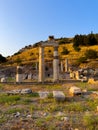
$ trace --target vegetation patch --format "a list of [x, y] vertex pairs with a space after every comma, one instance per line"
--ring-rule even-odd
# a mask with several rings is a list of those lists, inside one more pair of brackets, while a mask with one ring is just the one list
[[9, 95], [11, 96], [6, 95], [2, 94], [4, 95], [0, 95], [0, 103], [2, 104], [9, 103], [7, 104], [12, 104], [20, 100], [20, 96], [18, 95]]

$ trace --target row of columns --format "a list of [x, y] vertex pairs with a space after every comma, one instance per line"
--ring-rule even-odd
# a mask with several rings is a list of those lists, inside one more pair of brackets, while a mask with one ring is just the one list
[[[63, 71], [68, 72], [69, 70], [69, 68], [68, 59], [65, 59], [64, 64], [62, 60], [60, 65], [61, 69], [61, 72], [65, 72]], [[65, 67], [65, 71], [64, 69]]]
[[[40, 46], [42, 47], [39, 47], [39, 82], [44, 82], [45, 78], [45, 69], [44, 56], [44, 47]], [[56, 82], [59, 80], [59, 65], [58, 52], [58, 46], [54, 46], [54, 53], [53, 66], [53, 81]]]

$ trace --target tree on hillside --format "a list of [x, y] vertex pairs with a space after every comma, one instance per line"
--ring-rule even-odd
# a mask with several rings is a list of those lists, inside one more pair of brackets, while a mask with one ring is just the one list
[[88, 45], [96, 45], [97, 44], [97, 40], [94, 35], [94, 33], [93, 35], [92, 33], [88, 35]]
[[86, 59], [96, 59], [98, 56], [98, 52], [94, 50], [90, 49], [86, 51], [84, 55], [85, 55]]
[[86, 46], [97, 45], [98, 43], [98, 34], [96, 34], [90, 33], [92, 34], [84, 35], [75, 35], [74, 39], [73, 40], [73, 45], [74, 49], [76, 49], [80, 46]]
[[73, 45], [74, 48], [79, 46], [80, 42], [80, 36], [79, 35], [75, 35], [74, 39], [73, 40], [74, 44]]
[[61, 53], [62, 55], [66, 55], [70, 53], [69, 52], [67, 48], [65, 47], [63, 47], [63, 49]]
[[7, 59], [0, 54], [0, 63], [3, 63], [7, 61]]

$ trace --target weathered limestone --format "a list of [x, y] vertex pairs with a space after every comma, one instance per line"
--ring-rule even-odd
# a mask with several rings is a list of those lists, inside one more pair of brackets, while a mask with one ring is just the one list
[[98, 81], [95, 81], [94, 78], [89, 78], [88, 83], [93, 84], [98, 83]]
[[22, 89], [21, 92], [21, 94], [28, 94], [32, 93], [32, 90], [29, 88], [25, 88], [27, 89]]
[[69, 93], [71, 96], [80, 95], [82, 93], [80, 88], [79, 88], [75, 86], [74, 86], [69, 89]]
[[49, 94], [49, 92], [47, 91], [41, 92], [43, 91], [40, 91], [38, 92], [41, 99], [47, 98]]
[[37, 72], [38, 69], [38, 62], [36, 62], [36, 63], [35, 67]]
[[16, 78], [16, 82], [20, 83], [21, 82], [23, 81], [23, 70], [22, 72], [23, 67], [19, 66], [17, 66], [17, 71]]
[[97, 107], [97, 113], [98, 111], [98, 105]]
[[63, 72], [63, 61], [61, 61], [61, 72]]
[[57, 46], [55, 47], [54, 48], [54, 54], [53, 67], [53, 80], [54, 82], [58, 82], [59, 80], [59, 65], [58, 52], [58, 46]]
[[33, 91], [29, 88], [25, 88], [27, 89], [20, 89], [8, 91], [5, 92], [9, 95], [11, 94], [11, 95], [24, 94], [31, 94], [32, 92]]
[[28, 79], [31, 80], [32, 78], [32, 73], [28, 74]]
[[65, 59], [65, 72], [68, 72], [68, 59]]
[[54, 97], [56, 101], [64, 101], [65, 100], [65, 96], [63, 92], [61, 91], [53, 91], [53, 97]]
[[78, 81], [80, 78], [80, 76], [79, 71], [76, 71], [75, 76]]
[[2, 78], [1, 79], [1, 83], [7, 82], [6, 78], [4, 77]]
[[42, 47], [39, 47], [39, 82], [44, 82], [44, 74], [45, 70], [44, 61], [44, 47], [40, 46]]

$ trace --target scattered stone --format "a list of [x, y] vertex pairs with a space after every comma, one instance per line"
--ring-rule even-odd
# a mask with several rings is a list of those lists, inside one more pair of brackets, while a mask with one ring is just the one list
[[43, 91], [40, 91], [38, 92], [41, 99], [47, 98], [49, 94], [49, 92], [47, 91], [41, 92]]
[[65, 96], [63, 92], [61, 91], [53, 91], [53, 97], [54, 97], [56, 101], [64, 101], [65, 100]]
[[5, 93], [15, 95], [16, 94], [20, 94], [21, 92], [21, 90], [10, 90], [12, 91], [8, 91]]
[[67, 117], [63, 117], [60, 119], [66, 122], [70, 121], [69, 120], [69, 118]]
[[64, 113], [62, 112], [58, 112], [57, 116], [64, 116]]
[[81, 93], [81, 89], [75, 86], [74, 86], [70, 88], [69, 91], [70, 95], [73, 96], [77, 95], [81, 95], [82, 91]]
[[20, 116], [20, 112], [17, 112], [15, 115], [15, 117], [19, 117]]
[[95, 78], [90, 78], [88, 81], [88, 83], [93, 84], [98, 84], [98, 80], [93, 79]]
[[86, 76], [83, 76], [81, 80], [83, 82], [87, 82], [88, 80]]
[[85, 94], [87, 91], [87, 89], [82, 90]]
[[32, 90], [28, 88], [27, 89], [23, 89], [21, 90], [21, 94], [28, 94], [32, 93]]
[[98, 95], [98, 92], [96, 91], [92, 91], [92, 93]]
[[27, 118], [31, 118], [33, 116], [31, 115], [27, 115]]
[[43, 116], [47, 116], [49, 114], [45, 112], [44, 114], [43, 112]]
[[1, 79], [1, 83], [7, 82], [6, 78], [4, 77], [2, 78]]
[[97, 107], [97, 112], [98, 110], [98, 105]]

